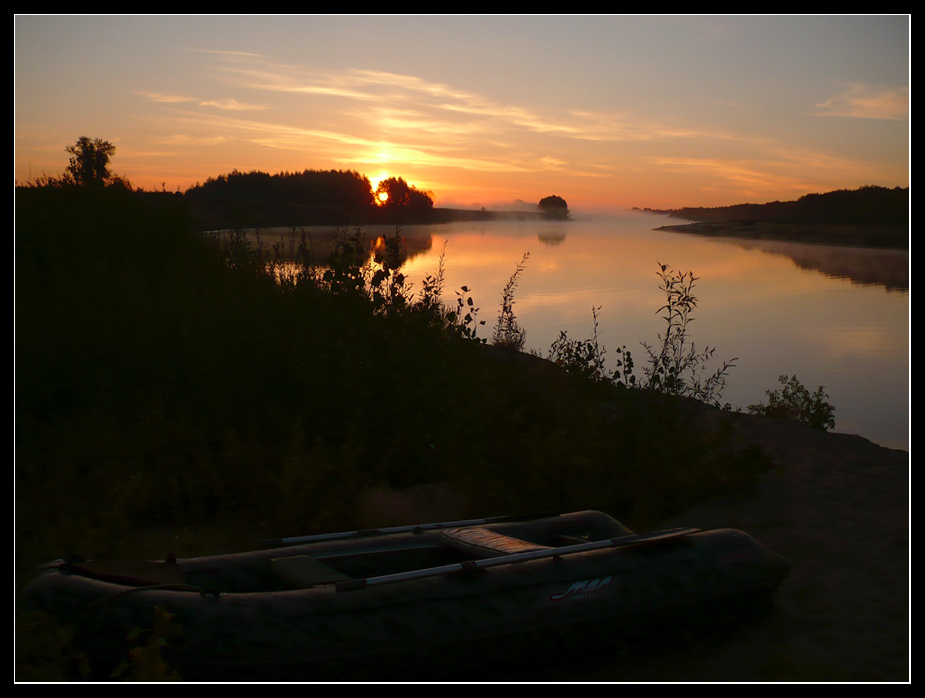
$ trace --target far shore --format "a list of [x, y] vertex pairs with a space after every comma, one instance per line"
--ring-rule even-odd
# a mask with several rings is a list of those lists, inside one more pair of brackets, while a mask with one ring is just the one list
[[729, 237], [759, 240], [778, 240], [814, 244], [906, 250], [909, 250], [909, 231], [906, 227], [886, 226], [870, 226], [835, 224], [785, 223], [731, 221], [729, 222], [692, 222], [658, 227], [656, 230], [700, 235], [714, 237]]

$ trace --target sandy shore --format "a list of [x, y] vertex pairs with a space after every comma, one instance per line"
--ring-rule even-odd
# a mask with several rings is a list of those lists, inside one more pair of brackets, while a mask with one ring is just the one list
[[[710, 499], [656, 527], [693, 526], [706, 529], [729, 527], [745, 530], [792, 564], [791, 574], [774, 596], [772, 608], [763, 616], [717, 630], [701, 631], [697, 628], [641, 646], [614, 648], [581, 665], [527, 667], [491, 680], [525, 682], [910, 682], [910, 453], [884, 448], [858, 436], [820, 432], [796, 423], [722, 411], [695, 403], [708, 429], [715, 420], [731, 419], [734, 443], [743, 448], [756, 444], [772, 457], [775, 468], [749, 493], [735, 497]], [[371, 490], [360, 507], [380, 525], [456, 519], [456, 509], [464, 505], [448, 490], [438, 486], [402, 495]], [[475, 665], [470, 681], [486, 680]]]
[[730, 527], [743, 529], [792, 562], [792, 573], [776, 595], [774, 607], [766, 617], [725, 634], [682, 640], [657, 653], [647, 652], [598, 667], [579, 680], [620, 681], [722, 681], [905, 682], [910, 680], [909, 453], [882, 448], [858, 436], [824, 433], [793, 423], [738, 414], [735, 418], [735, 437], [742, 445], [758, 444], [773, 456], [778, 472], [767, 475], [754, 493], [741, 499], [709, 501], [663, 524], [667, 526]]

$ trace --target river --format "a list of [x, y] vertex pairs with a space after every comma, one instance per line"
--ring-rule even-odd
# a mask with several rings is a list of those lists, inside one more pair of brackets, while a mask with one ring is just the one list
[[[885, 447], [909, 450], [910, 311], [908, 252], [703, 237], [654, 229], [678, 221], [656, 214], [628, 212], [610, 217], [581, 218], [565, 222], [467, 222], [402, 228], [411, 256], [403, 270], [416, 289], [425, 275], [437, 272], [441, 252], [444, 256], [444, 302], [455, 306], [457, 290], [466, 285], [485, 324], [479, 334], [489, 337], [500, 307], [502, 289], [526, 253], [530, 253], [514, 294], [514, 313], [526, 333], [526, 347], [545, 355], [562, 330], [572, 339], [587, 339], [593, 334], [593, 309], [597, 309], [598, 333], [613, 368], [617, 349], [624, 346], [633, 353], [639, 377], [646, 354], [640, 342], [656, 345], [665, 324], [657, 312], [665, 301], [657, 274], [660, 264], [698, 276], [694, 292], [697, 302], [688, 336], [698, 348], [715, 347], [713, 368], [734, 359], [723, 401], [743, 410], [750, 404], [767, 401], [766, 390], [780, 388], [779, 375], [795, 375], [811, 393], [821, 384], [835, 408], [836, 432], [855, 433]], [[369, 228], [366, 235], [393, 234], [395, 229]]]

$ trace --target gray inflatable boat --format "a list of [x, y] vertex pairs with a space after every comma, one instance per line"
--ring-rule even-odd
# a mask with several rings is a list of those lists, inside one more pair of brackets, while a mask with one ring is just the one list
[[466, 647], [479, 655], [514, 661], [529, 647], [587, 643], [646, 627], [655, 619], [670, 619], [696, 609], [736, 608], [768, 599], [790, 571], [788, 563], [741, 530], [680, 528], [637, 535], [601, 512], [587, 511], [534, 518], [501, 517], [263, 541], [261, 549], [244, 553], [149, 562], [58, 560], [46, 565], [25, 592], [25, 603], [77, 628], [80, 647], [96, 664], [113, 666], [126, 658], [131, 630], [152, 627], [155, 609], [169, 613], [180, 632], [170, 638], [163, 655], [184, 679], [280, 678], [336, 663], [349, 667], [371, 662], [392, 668], [425, 656], [452, 657]]

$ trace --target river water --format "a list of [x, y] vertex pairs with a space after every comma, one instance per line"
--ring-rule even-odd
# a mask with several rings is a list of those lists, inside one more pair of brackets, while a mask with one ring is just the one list
[[[854, 433], [889, 448], [909, 449], [910, 311], [908, 252], [713, 238], [654, 230], [679, 221], [655, 214], [628, 212], [614, 216], [558, 222], [473, 222], [404, 227], [401, 231], [411, 256], [403, 270], [417, 290], [422, 278], [437, 271], [441, 254], [444, 258], [444, 302], [455, 306], [457, 290], [466, 285], [485, 324], [479, 334], [489, 337], [500, 308], [502, 290], [527, 252], [528, 256], [514, 295], [516, 320], [526, 331], [526, 347], [545, 355], [562, 330], [572, 339], [587, 339], [593, 334], [593, 309], [597, 309], [598, 333], [613, 369], [617, 348], [624, 346], [633, 353], [639, 377], [646, 354], [640, 342], [657, 345], [665, 324], [657, 312], [665, 301], [657, 274], [660, 264], [698, 276], [694, 292], [698, 302], [688, 334], [697, 347], [715, 347], [712, 370], [735, 358], [723, 401], [743, 410], [750, 404], [767, 401], [766, 390], [780, 388], [779, 375], [795, 375], [810, 392], [823, 385], [835, 410], [836, 432]], [[394, 229], [369, 228], [366, 235], [394, 234]]]

